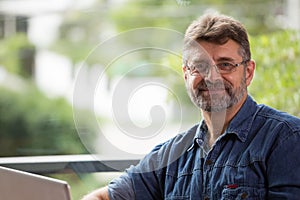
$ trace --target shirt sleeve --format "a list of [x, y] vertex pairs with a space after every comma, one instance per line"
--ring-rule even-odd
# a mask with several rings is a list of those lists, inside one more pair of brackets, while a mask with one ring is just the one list
[[151, 200], [158, 200], [162, 199], [161, 196], [161, 192], [160, 185], [159, 181], [161, 180], [157, 175], [157, 173], [160, 169], [157, 164], [157, 162], [162, 160], [158, 158], [159, 152], [161, 145], [158, 145], [148, 154], [135, 166], [131, 166], [124, 174], [117, 178], [112, 181], [108, 186], [110, 200], [140, 200], [144, 199]]
[[268, 178], [269, 186], [268, 199], [285, 199], [294, 200], [299, 199], [300, 195], [300, 158], [299, 154], [300, 150], [300, 131], [291, 134], [287, 134], [286, 138], [282, 138], [281, 143], [275, 148], [270, 157], [268, 163]]
[[109, 183], [108, 188], [109, 196], [110, 200], [133, 200], [135, 199], [133, 187], [132, 182], [130, 178], [126, 172], [119, 177], [114, 179]]
[[196, 125], [188, 131], [182, 134], [178, 134], [173, 138], [154, 147], [151, 152], [146, 155], [136, 166], [131, 166], [122, 176], [118, 178], [113, 180], [108, 186], [109, 190], [109, 196], [111, 200], [130, 200], [164, 200], [164, 190], [166, 182], [166, 172], [167, 168], [169, 169], [172, 164], [189, 148], [195, 136], [195, 131], [199, 127]]

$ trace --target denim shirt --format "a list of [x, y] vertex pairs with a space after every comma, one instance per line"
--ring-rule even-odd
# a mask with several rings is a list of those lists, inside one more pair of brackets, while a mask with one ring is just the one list
[[300, 199], [300, 119], [263, 105], [257, 105], [249, 95], [247, 100], [231, 122], [226, 130], [217, 140], [212, 148], [205, 153], [204, 140], [207, 129], [204, 121], [184, 133], [180, 134], [166, 142], [157, 146], [135, 166], [130, 167], [122, 176], [112, 181], [109, 185], [109, 193], [110, 199], [136, 199], [155, 200], [164, 199], [168, 200], [199, 199], [229, 200], [234, 199]]

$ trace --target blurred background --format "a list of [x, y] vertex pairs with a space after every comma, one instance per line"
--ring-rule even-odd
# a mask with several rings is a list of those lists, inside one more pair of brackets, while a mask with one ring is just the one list
[[[231, 0], [70, 0], [0, 0], [0, 157], [54, 155], [72, 155], [105, 152], [105, 148], [95, 150], [95, 146], [104, 143], [105, 139], [98, 137], [94, 122], [90, 121], [88, 116], [95, 117], [98, 125], [113, 132], [116, 125], [111, 113], [117, 114], [118, 125], [145, 126], [157, 122], [158, 126], [162, 126], [161, 120], [167, 120], [165, 131], [175, 134], [200, 120], [200, 114], [191, 103], [186, 94], [184, 83], [181, 76], [180, 38], [191, 21], [208, 12], [218, 12], [232, 16], [241, 21], [249, 31], [253, 58], [257, 65], [256, 75], [250, 89], [250, 93], [258, 103], [266, 104], [300, 117], [300, 0], [251, 0], [245, 1]], [[78, 199], [88, 191], [105, 184], [118, 173], [71, 174], [56, 174], [50, 175], [70, 182], [74, 199]], [[116, 100], [116, 87], [123, 86], [124, 90], [150, 82], [155, 84], [146, 85], [143, 91], [130, 98], [134, 106], [127, 105], [125, 110], [130, 113], [123, 118], [118, 118], [118, 111], [114, 111], [114, 105], [122, 104], [121, 98]], [[145, 47], [150, 46], [154, 40], [157, 47], [165, 47], [173, 49], [166, 53], [157, 50], [132, 52], [118, 51], [134, 43], [141, 43]], [[124, 149], [118, 150], [140, 155], [152, 148], [152, 144], [138, 150], [125, 145]], [[146, 116], [156, 104], [164, 108], [163, 118], [159, 111], [155, 114], [150, 114], [150, 120]], [[84, 96], [88, 89], [92, 95], [93, 101], [78, 100], [79, 96]], [[92, 135], [83, 139], [77, 124]], [[78, 77], [86, 72], [86, 78], [78, 83]], [[149, 27], [155, 28], [153, 34], [147, 32]], [[162, 35], [168, 29], [166, 36], [174, 36], [173, 40]], [[141, 140], [153, 136], [149, 135], [139, 136]], [[95, 80], [89, 88], [90, 76]], [[78, 91], [80, 85], [87, 85]], [[166, 41], [173, 43], [166, 46]], [[76, 90], [78, 96], [73, 95]], [[166, 139], [172, 135], [166, 135]]]

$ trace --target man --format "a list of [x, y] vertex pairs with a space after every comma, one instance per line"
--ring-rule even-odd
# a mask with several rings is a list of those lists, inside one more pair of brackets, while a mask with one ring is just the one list
[[255, 68], [255, 62], [251, 59], [251, 55], [247, 32], [241, 23], [230, 17], [222, 15], [207, 15], [203, 16], [189, 26], [185, 34], [183, 54], [183, 72], [188, 94], [195, 105], [201, 110], [203, 121], [189, 130], [157, 146], [136, 166], [132, 166], [120, 177], [114, 180], [106, 187], [98, 190], [86, 196], [83, 200], [102, 199], [154, 199], [216, 199], [300, 199], [300, 119], [263, 105], [259, 105], [248, 95], [247, 88], [253, 79]]

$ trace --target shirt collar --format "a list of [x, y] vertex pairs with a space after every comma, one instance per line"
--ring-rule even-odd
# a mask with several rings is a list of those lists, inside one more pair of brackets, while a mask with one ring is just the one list
[[194, 147], [198, 145], [198, 146], [202, 146], [201, 142], [203, 143], [205, 138], [205, 134], [206, 134], [208, 129], [206, 124], [204, 120], [202, 120], [198, 126], [196, 130], [195, 136], [193, 140], [193, 142], [190, 147], [189, 147], [187, 151], [189, 151], [193, 149]]
[[225, 134], [234, 134], [243, 142], [245, 142], [252, 126], [254, 120], [258, 111], [259, 110], [256, 102], [249, 96], [248, 96], [245, 102], [239, 111], [234, 118], [233, 118], [225, 132]]
[[[256, 102], [248, 95], [248, 96], [246, 100], [234, 118], [233, 118], [228, 127], [223, 135], [231, 134], [235, 134], [242, 142], [245, 142], [257, 112], [258, 112], [258, 107]], [[198, 126], [198, 127], [196, 131], [195, 136], [191, 145], [188, 149], [188, 152], [196, 146], [194, 145], [203, 146], [199, 143], [203, 142], [208, 129], [206, 124], [204, 120], [202, 120]]]

